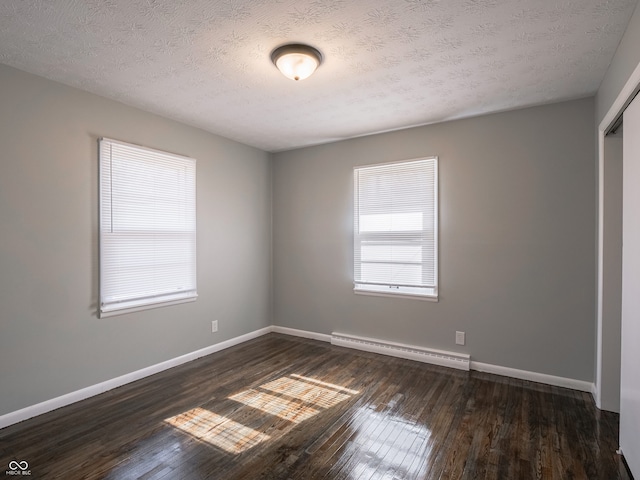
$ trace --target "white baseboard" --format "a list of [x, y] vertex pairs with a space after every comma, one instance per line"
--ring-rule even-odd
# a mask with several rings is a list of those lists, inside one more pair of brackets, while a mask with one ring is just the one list
[[202, 357], [248, 341], [271, 332], [273, 327], [269, 326], [204, 348], [142, 369], [57, 397], [4, 415], [0, 416], [0, 429], [71, 404], [135, 381]]
[[325, 342], [331, 342], [331, 335], [327, 334], [323, 334], [302, 330], [279, 326], [274, 325], [271, 332], [306, 338], [313, 339]]
[[[595, 390], [595, 384], [591, 382], [562, 377], [546, 374], [522, 370], [479, 362], [471, 361], [469, 363], [470, 370], [472, 370], [531, 381], [549, 385], [563, 387], [591, 393], [596, 398], [594, 394]], [[278, 333], [314, 339], [333, 343], [331, 335], [324, 334], [278, 326], [272, 326], [272, 331]], [[397, 351], [393, 351], [394, 356], [411, 360], [417, 360], [412, 355], [404, 356]], [[412, 348], [411, 346], [389, 342], [384, 342], [395, 346]], [[390, 355], [390, 353], [382, 349], [374, 351], [376, 353]], [[340, 344], [349, 348], [355, 348], [348, 344]], [[440, 352], [447, 354], [451, 352]]]
[[[163, 362], [82, 389], [0, 416], [0, 429], [85, 399], [188, 362], [242, 343], [272, 332], [317, 340], [329, 343], [333, 340], [331, 335], [272, 325]], [[470, 369], [478, 371], [516, 378], [588, 392], [595, 396], [596, 389], [594, 383], [488, 364], [470, 361]], [[395, 348], [392, 356], [416, 360], [409, 352], [404, 357], [400, 348]], [[386, 352], [383, 350], [375, 352], [389, 355], [391, 350]], [[397, 347], [414, 347], [393, 343]]]
[[594, 383], [590, 382], [534, 372], [472, 361], [471, 366], [472, 370], [531, 381], [554, 386], [564, 387], [572, 389], [591, 393], [594, 387]]

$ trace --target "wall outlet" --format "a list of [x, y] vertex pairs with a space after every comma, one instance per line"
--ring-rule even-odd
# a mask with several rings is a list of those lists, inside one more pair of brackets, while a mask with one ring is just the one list
[[465, 332], [457, 331], [456, 332], [455, 343], [458, 345], [465, 345]]
[[218, 331], [218, 322], [219, 321], [216, 320], [212, 321], [212, 327], [211, 325], [212, 330], [212, 334], [213, 333]]

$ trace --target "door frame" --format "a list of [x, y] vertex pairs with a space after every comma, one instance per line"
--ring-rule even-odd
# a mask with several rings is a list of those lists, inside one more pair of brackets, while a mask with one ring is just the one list
[[604, 266], [604, 177], [605, 155], [605, 135], [633, 98], [640, 84], [640, 64], [638, 64], [611, 106], [598, 127], [598, 208], [597, 215], [598, 219], [597, 256], [597, 326], [596, 337], [597, 341], [596, 350], [596, 376], [592, 393], [597, 407], [601, 410], [602, 386], [602, 362], [603, 354], [602, 347], [603, 325], [603, 302], [604, 280], [603, 276]]

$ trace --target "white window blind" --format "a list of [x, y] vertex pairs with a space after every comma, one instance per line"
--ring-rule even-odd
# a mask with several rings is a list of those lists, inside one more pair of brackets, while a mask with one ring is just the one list
[[156, 306], [196, 300], [196, 163], [193, 159], [107, 139], [99, 139], [100, 174], [100, 305], [101, 317]]
[[413, 295], [437, 298], [437, 157], [354, 168], [354, 280], [356, 292], [371, 292], [380, 294]]

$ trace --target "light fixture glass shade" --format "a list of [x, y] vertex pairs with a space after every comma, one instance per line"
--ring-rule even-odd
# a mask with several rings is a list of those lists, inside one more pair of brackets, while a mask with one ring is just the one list
[[318, 50], [309, 46], [296, 44], [294, 45], [287, 45], [280, 47], [273, 51], [271, 57], [273, 62], [283, 75], [293, 80], [300, 80], [310, 77], [321, 63], [322, 57]]

